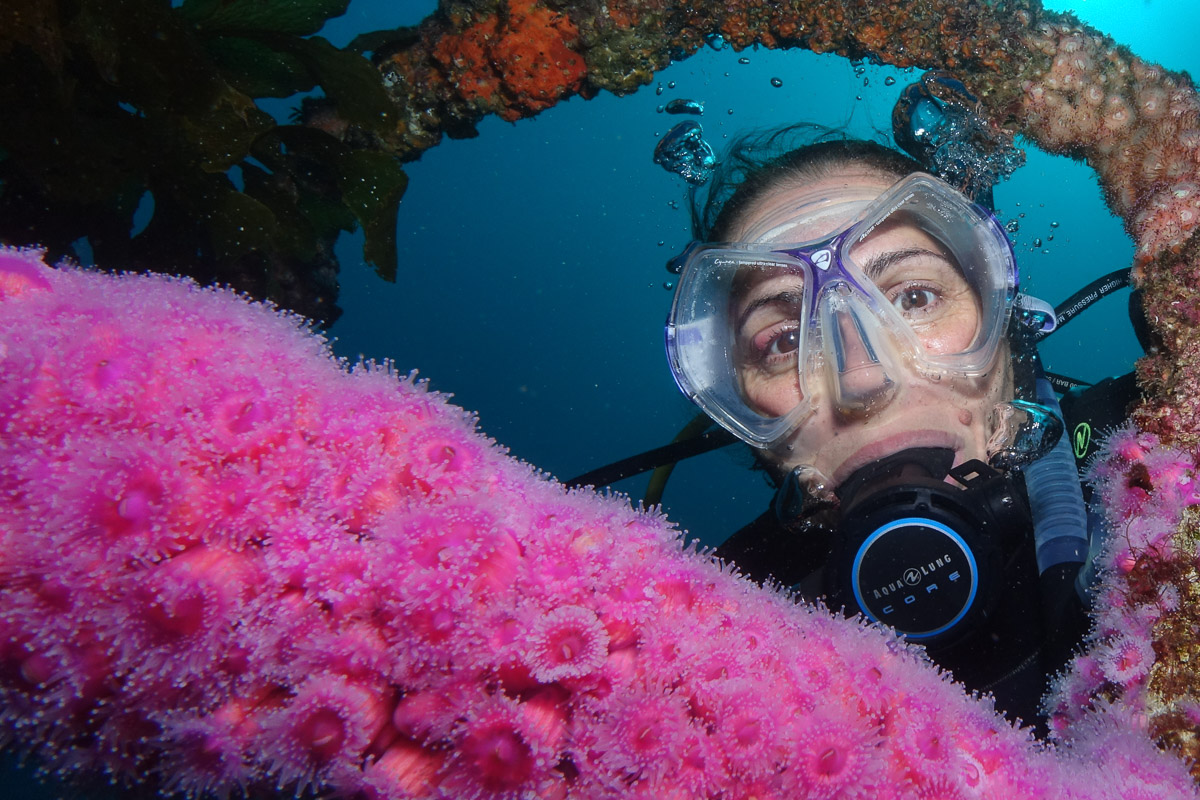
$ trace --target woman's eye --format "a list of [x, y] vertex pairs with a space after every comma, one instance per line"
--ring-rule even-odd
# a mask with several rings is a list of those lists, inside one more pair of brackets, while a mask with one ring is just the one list
[[799, 331], [794, 329], [783, 332], [772, 340], [767, 351], [768, 355], [782, 355], [789, 354], [797, 350], [799, 345]]
[[908, 312], [926, 310], [937, 303], [939, 296], [934, 290], [922, 287], [909, 287], [900, 291], [893, 299], [894, 306], [902, 312]]
[[800, 332], [798, 328], [779, 328], [766, 330], [755, 339], [754, 348], [760, 359], [766, 362], [770, 362], [787, 357], [796, 352], [799, 346]]

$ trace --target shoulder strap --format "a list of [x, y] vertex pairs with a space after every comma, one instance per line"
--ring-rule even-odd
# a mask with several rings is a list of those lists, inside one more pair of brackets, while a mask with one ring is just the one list
[[1077, 465], [1082, 468], [1097, 450], [1103, 434], [1124, 423], [1131, 406], [1142, 397], [1133, 372], [1121, 376], [1109, 378], [1087, 387], [1076, 387], [1066, 393], [1060, 403], [1066, 424], [1066, 433], [1069, 437]]

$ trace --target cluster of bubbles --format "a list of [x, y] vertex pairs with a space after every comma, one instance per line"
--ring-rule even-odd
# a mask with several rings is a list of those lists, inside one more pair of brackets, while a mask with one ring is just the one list
[[[1012, 136], [989, 122], [979, 102], [961, 82], [945, 72], [930, 71], [904, 90], [893, 111], [893, 132], [897, 144], [933, 172], [978, 201], [991, 205], [992, 186], [1025, 163], [1025, 153], [1014, 146]], [[699, 122], [689, 119], [676, 124], [657, 142], [653, 160], [668, 171], [677, 174], [692, 186], [700, 186], [710, 181], [718, 160]], [[658, 107], [659, 112], [700, 116], [704, 114], [704, 101], [688, 98], [678, 98]], [[707, 45], [718, 52], [728, 45], [718, 33], [705, 38]], [[854, 72], [867, 86], [866, 65], [855, 61]], [[769, 81], [774, 88], [781, 88], [784, 80], [773, 76]], [[887, 76], [883, 81], [888, 87], [896, 84], [895, 77]], [[1008, 229], [1010, 234], [1016, 234], [1015, 220]], [[738, 63], [749, 64], [750, 58], [742, 56]], [[663, 86], [659, 85], [655, 93], [662, 96]], [[1042, 243], [1039, 239], [1033, 246], [1040, 249]], [[675, 89], [673, 80], [666, 88]], [[674, 288], [669, 281], [665, 288]]]
[[[693, 121], [684, 121], [671, 128], [657, 143], [654, 153], [654, 161], [668, 171], [679, 175], [692, 186], [701, 186], [710, 179], [716, 166], [716, 155], [710, 144], [705, 140], [702, 125]], [[684, 114], [699, 116], [704, 115], [704, 101], [688, 98], [678, 98], [658, 106], [658, 112], [675, 115]], [[705, 37], [706, 44], [715, 51], [722, 51], [729, 45], [722, 35], [714, 33]], [[772, 87], [781, 88], [784, 81], [778, 76], [769, 78]], [[738, 64], [747, 65], [751, 62], [749, 57], [742, 56], [738, 60]], [[664, 93], [664, 86], [660, 83], [654, 91], [658, 97]], [[675, 89], [676, 83], [672, 81], [666, 84], [666, 89]]]
[[1024, 152], [1013, 145], [1012, 135], [989, 123], [978, 101], [961, 82], [943, 71], [930, 71], [904, 90], [893, 111], [893, 131], [897, 144], [945, 180], [977, 200], [990, 199], [992, 187], [1026, 162]]
[[692, 120], [686, 120], [672, 127], [659, 141], [654, 152], [654, 161], [667, 170], [683, 177], [688, 183], [696, 186], [703, 185], [711, 178], [717, 161], [713, 147], [704, 139], [702, 125]]
[[[1030, 251], [1036, 251], [1040, 250], [1043, 255], [1048, 255], [1051, 251], [1045, 246], [1054, 241], [1055, 233], [1059, 226], [1059, 221], [1050, 221], [1049, 226], [1050, 230], [1043, 236], [1035, 236], [1027, 242], [1017, 236], [1022, 232], [1021, 220], [1026, 218], [1026, 212], [1019, 212], [1017, 216], [1004, 223], [1004, 227], [1013, 246], [1018, 247], [1027, 244]], [[1021, 203], [1017, 203], [1018, 208]]]

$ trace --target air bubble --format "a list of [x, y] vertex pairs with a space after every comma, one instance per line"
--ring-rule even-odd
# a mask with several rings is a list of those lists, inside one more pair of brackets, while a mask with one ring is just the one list
[[987, 193], [999, 180], [1008, 176], [1025, 161], [1025, 153], [1014, 146], [1011, 135], [992, 126], [983, 112], [981, 103], [958, 79], [945, 72], [931, 71], [922, 75], [920, 81], [905, 88], [893, 111], [893, 134], [898, 145], [924, 163], [932, 172], [972, 197], [979, 197]]
[[746, 65], [750, 64], [750, 59], [747, 57], [741, 57], [737, 60], [739, 64]]
[[887, 76], [884, 80], [884, 85], [889, 87], [895, 85], [896, 79], [892, 76]]
[[665, 105], [665, 112], [671, 114], [689, 114], [702, 115], [704, 110], [704, 105], [702, 101], [682, 98], [678, 98], [671, 101]]
[[782, 79], [777, 77], [773, 77], [769, 80], [772, 87], [778, 88], [782, 87], [783, 83]]
[[696, 122], [689, 120], [674, 126], [658, 143], [654, 152], [654, 161], [667, 170], [683, 177], [688, 183], [698, 186], [708, 181], [714, 170], [716, 163], [716, 156], [711, 146], [704, 140], [702, 127]]

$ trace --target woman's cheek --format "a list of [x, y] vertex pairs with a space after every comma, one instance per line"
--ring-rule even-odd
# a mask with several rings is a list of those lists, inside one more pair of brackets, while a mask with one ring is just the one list
[[798, 389], [777, 387], [768, 393], [767, 405], [764, 410], [767, 415], [777, 417], [786, 415], [798, 404], [800, 399]]
[[969, 313], [963, 313], [944, 319], [924, 330], [917, 330], [917, 334], [928, 353], [938, 355], [960, 353], [969, 349], [976, 335], [978, 324], [977, 316]]

